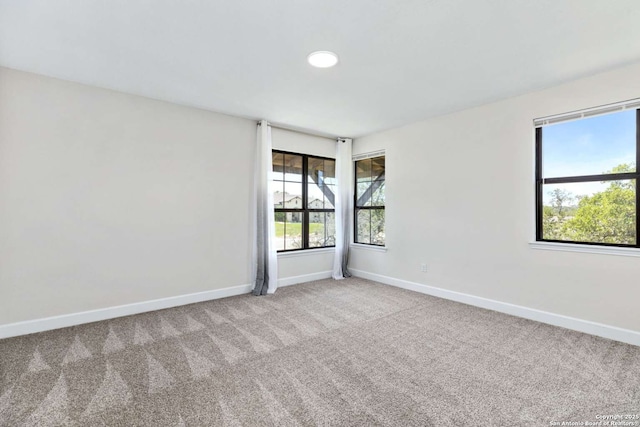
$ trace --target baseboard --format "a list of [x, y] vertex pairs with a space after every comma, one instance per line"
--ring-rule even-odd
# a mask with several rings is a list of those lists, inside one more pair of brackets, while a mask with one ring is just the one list
[[278, 287], [284, 287], [302, 283], [330, 278], [332, 277], [332, 271], [324, 271], [310, 274], [282, 278], [278, 280]]
[[389, 285], [462, 303], [524, 318], [585, 333], [635, 345], [640, 347], [640, 332], [557, 314], [485, 298], [440, 288], [358, 270], [350, 269], [351, 273], [355, 276]]
[[[640, 332], [548, 312], [431, 286], [358, 270], [350, 269], [354, 276], [413, 291], [475, 306], [598, 336], [634, 345], [640, 346]], [[157, 310], [249, 293], [253, 287], [252, 283], [237, 286], [165, 298], [89, 311], [0, 325], [0, 339], [46, 331]], [[331, 270], [279, 279], [278, 286], [283, 287], [332, 277]]]
[[[120, 317], [195, 303], [249, 293], [253, 288], [252, 284], [243, 285], [207, 291], [147, 301], [112, 307], [38, 319], [8, 324], [0, 325], [0, 339], [35, 333]], [[282, 287], [329, 278], [332, 274], [331, 270], [315, 273], [284, 278], [278, 280], [278, 286]]]
[[247, 284], [236, 286], [153, 300], [93, 310], [32, 320], [0, 325], [0, 339], [40, 332], [88, 323], [168, 308], [216, 299], [250, 293], [254, 285]]

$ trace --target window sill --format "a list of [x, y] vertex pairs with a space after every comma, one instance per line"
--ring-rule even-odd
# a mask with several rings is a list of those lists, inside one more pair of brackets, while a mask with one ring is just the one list
[[605, 246], [586, 245], [566, 243], [546, 242], [541, 242], [538, 241], [534, 242], [530, 242], [529, 247], [533, 249], [544, 250], [587, 253], [623, 256], [640, 257], [640, 249], [634, 248], [615, 247]]
[[281, 252], [277, 254], [278, 259], [285, 258], [305, 256], [317, 255], [329, 253], [335, 253], [335, 247], [329, 247], [327, 248], [307, 249], [288, 252]]
[[362, 244], [355, 243], [351, 243], [349, 247], [356, 249], [362, 249], [377, 252], [387, 252], [387, 247], [385, 246], [378, 246]]

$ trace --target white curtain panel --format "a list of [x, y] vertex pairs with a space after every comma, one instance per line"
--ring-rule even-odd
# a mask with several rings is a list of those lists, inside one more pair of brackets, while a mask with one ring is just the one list
[[262, 120], [257, 129], [257, 145], [254, 184], [254, 195], [255, 205], [253, 211], [254, 224], [253, 253], [253, 270], [254, 284], [253, 295], [262, 295], [274, 293], [277, 288], [277, 251], [275, 245], [275, 231], [272, 177], [273, 173], [272, 166], [272, 152], [271, 129], [266, 120]]
[[352, 149], [352, 139], [338, 139], [336, 145], [336, 169], [337, 191], [335, 202], [336, 235], [335, 239], [336, 243], [333, 271], [332, 276], [335, 280], [340, 280], [352, 276], [348, 270], [349, 252], [351, 237], [352, 212], [353, 190], [354, 185], [353, 174]]

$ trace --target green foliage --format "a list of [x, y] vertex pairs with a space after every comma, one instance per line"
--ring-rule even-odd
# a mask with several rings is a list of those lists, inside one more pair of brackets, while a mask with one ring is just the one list
[[356, 241], [360, 243], [368, 243], [380, 245], [385, 245], [385, 211], [382, 209], [363, 209], [361, 210], [357, 210], [357, 230]]
[[626, 188], [613, 182], [605, 191], [584, 197], [580, 200], [576, 214], [563, 224], [563, 232], [567, 240], [576, 241], [609, 243], [626, 244], [635, 244], [636, 239], [635, 208], [635, 190], [631, 188]]
[[620, 173], [635, 172], [636, 169], [635, 164], [620, 164], [612, 169], [611, 171], [607, 171], [606, 173]]
[[[292, 236], [302, 236], [302, 223], [287, 222], [286, 225], [287, 235]], [[320, 223], [310, 223], [309, 225], [310, 233], [317, 234], [324, 233], [324, 224]], [[276, 221], [275, 225], [276, 233], [276, 237], [283, 237], [285, 230], [285, 223]]]
[[[576, 197], [566, 191], [557, 189], [549, 193], [552, 199], [550, 205], [543, 207], [543, 235], [544, 239], [584, 242], [627, 244], [636, 244], [635, 199], [636, 185], [635, 180], [629, 181], [606, 181], [609, 185], [604, 191], [596, 193], [591, 196]], [[630, 164], [620, 164], [607, 173], [623, 173], [635, 170], [635, 166]], [[577, 206], [571, 204], [576, 200], [578, 201]]]
[[555, 189], [549, 193], [552, 197], [551, 206], [558, 215], [563, 218], [566, 217], [568, 207], [569, 207], [576, 198], [568, 191], [559, 189]]

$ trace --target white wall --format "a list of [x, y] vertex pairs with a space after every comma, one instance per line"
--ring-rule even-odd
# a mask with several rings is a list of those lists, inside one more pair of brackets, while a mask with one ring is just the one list
[[245, 284], [250, 283], [249, 210], [253, 177], [253, 162], [256, 128], [255, 122], [7, 69], [0, 67], [0, 325], [9, 323]]
[[[322, 277], [329, 277], [333, 264], [334, 251], [322, 249], [295, 253], [279, 254], [278, 259], [278, 274], [281, 284], [288, 284], [303, 280], [315, 280]], [[272, 132], [272, 143], [274, 149], [304, 154], [314, 155], [324, 157], [335, 158], [336, 150], [336, 141], [332, 139], [285, 130], [273, 127]]]
[[[249, 215], [256, 122], [0, 68], [0, 325], [16, 322], [250, 283]], [[387, 253], [353, 249], [352, 268], [639, 331], [637, 303], [640, 299], [640, 258], [532, 250], [528, 245], [534, 235], [533, 118], [640, 97], [640, 64], [542, 91], [429, 120], [355, 140], [354, 154], [387, 149]], [[276, 149], [334, 157], [334, 140], [273, 129], [273, 141]], [[280, 279], [311, 275], [331, 270], [332, 252], [280, 258]], [[428, 263], [428, 273], [420, 273], [420, 262]]]
[[272, 127], [272, 143], [275, 150], [289, 151], [290, 152], [332, 158], [336, 158], [336, 139], [307, 134], [274, 127]]
[[[515, 98], [420, 122], [411, 125], [358, 139], [354, 142], [354, 154], [386, 148], [387, 225], [386, 230], [388, 251], [384, 253], [353, 249], [351, 268], [442, 288], [623, 328], [640, 331], [638, 304], [640, 300], [640, 258], [568, 252], [532, 250], [527, 244], [534, 240], [534, 134], [532, 123], [534, 118], [640, 97], [640, 64]], [[420, 272], [420, 262], [427, 262], [428, 273]]]

